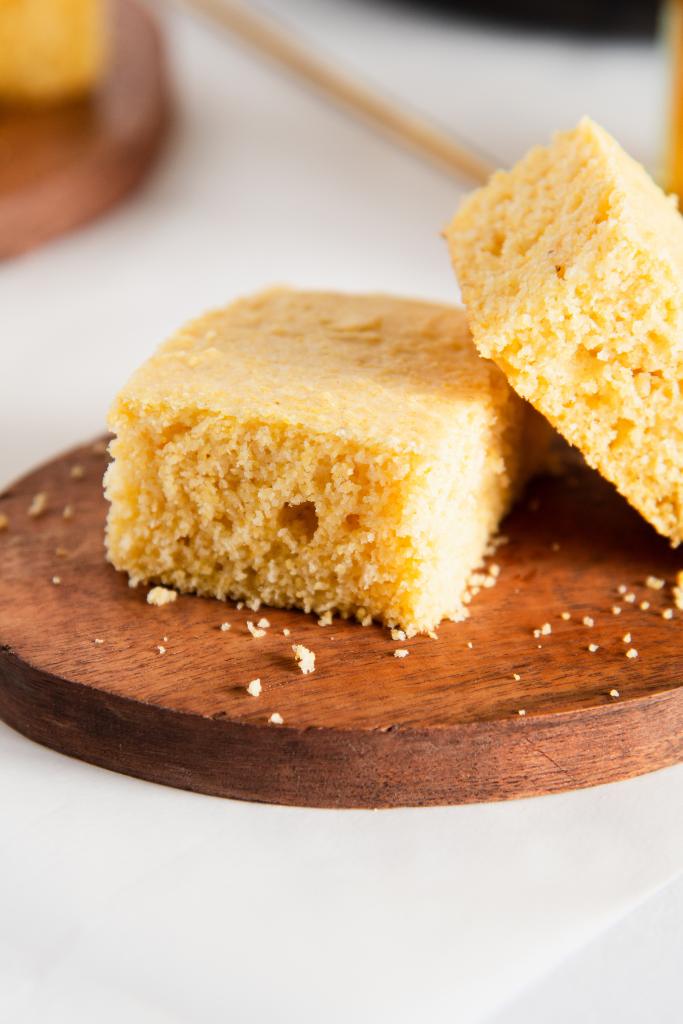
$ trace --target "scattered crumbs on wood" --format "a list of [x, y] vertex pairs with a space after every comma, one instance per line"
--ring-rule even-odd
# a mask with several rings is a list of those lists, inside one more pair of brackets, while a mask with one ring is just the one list
[[650, 602], [646, 600], [644, 600], [640, 602], [639, 607], [641, 610], [646, 611], [650, 608]]
[[295, 643], [292, 647], [292, 653], [303, 675], [312, 673], [315, 668], [315, 653], [310, 650], [303, 645]]
[[154, 586], [147, 594], [146, 600], [149, 605], [160, 607], [173, 602], [177, 599], [178, 595], [177, 591], [171, 589], [163, 586]]
[[620, 696], [620, 692], [618, 689], [614, 688], [609, 691], [609, 696], [614, 699], [618, 699]]
[[85, 475], [85, 470], [83, 466], [79, 464], [74, 464], [76, 465], [71, 466], [69, 474], [71, 478], [76, 480], [83, 479]]
[[630, 632], [628, 632], [624, 634], [622, 638], [622, 642], [626, 644], [630, 644], [632, 640], [632, 636]]
[[542, 636], [546, 636], [552, 634], [552, 627], [550, 623], [546, 621], [541, 627], [540, 631]]
[[621, 606], [617, 605], [613, 605], [611, 610], [613, 615], [617, 616], [621, 614], [622, 610]]
[[231, 629], [231, 625], [228, 621], [221, 623], [219, 627], [220, 631], [225, 632], [229, 631]]
[[665, 608], [661, 614], [662, 618], [668, 620], [673, 619], [674, 613], [672, 608]]
[[285, 627], [282, 631], [283, 636], [288, 637], [292, 634], [290, 629]]
[[629, 648], [626, 652], [626, 657], [631, 660], [638, 657], [638, 651], [634, 648]]
[[622, 596], [626, 594], [628, 589], [625, 584], [620, 584], [617, 588], [617, 590], [618, 594], [622, 595]]
[[594, 620], [590, 615], [585, 615], [582, 619], [583, 625], [591, 629], [594, 625]]
[[407, 657], [409, 653], [408, 649], [402, 648], [398, 648], [393, 651], [393, 656], [396, 658], [402, 659]]
[[399, 641], [405, 641], [407, 637], [405, 631], [401, 629], [396, 628], [392, 628], [390, 634], [392, 640]]
[[661, 578], [657, 577], [653, 575], [649, 575], [646, 579], [645, 584], [648, 588], [659, 591], [663, 588], [665, 584], [665, 580]]
[[104, 639], [100, 638], [95, 638], [94, 640], [94, 644], [97, 645], [101, 645], [105, 643]]
[[255, 612], [259, 610], [261, 606], [262, 602], [260, 598], [256, 597], [251, 597], [246, 602], [246, 606], [251, 610]]
[[60, 585], [62, 581], [61, 582], [61, 577], [55, 574], [52, 578], [52, 583], [55, 585]]
[[513, 679], [516, 681], [521, 681], [521, 676], [519, 673], [515, 672], [513, 674]]
[[599, 645], [594, 643], [590, 643], [587, 648], [590, 653], [594, 653], [598, 651], [599, 649]]
[[568, 611], [563, 611], [560, 617], [565, 621], [569, 621], [571, 618], [571, 613]]
[[63, 519], [68, 521], [73, 519], [75, 514], [75, 508], [73, 504], [67, 503], [64, 507], [62, 511], [62, 515]]
[[519, 708], [517, 714], [520, 716], [525, 716], [526, 714], [526, 709], [523, 708]]
[[470, 649], [473, 649], [473, 643], [472, 641], [468, 641], [467, 643], [467, 647]]
[[631, 604], [635, 603], [636, 597], [633, 592], [629, 592], [624, 595], [624, 601]]
[[270, 628], [270, 621], [266, 618], [262, 616], [257, 623], [257, 628], [262, 629], [266, 629]]
[[244, 607], [244, 602], [239, 600], [236, 604], [236, 610], [241, 611]]
[[328, 610], [321, 615], [318, 620], [318, 626], [322, 627], [326, 627], [331, 625], [333, 620], [332, 611]]
[[36, 518], [44, 514], [47, 509], [48, 503], [48, 497], [46, 492], [39, 492], [34, 495], [28, 509], [28, 515], [33, 518]]
[[246, 688], [248, 694], [253, 697], [259, 697], [262, 691], [262, 686], [260, 678], [256, 678], [251, 680], [248, 684]]
[[272, 724], [280, 725], [284, 724], [284, 720], [281, 714], [277, 712], [273, 712], [270, 716], [268, 721]]
[[251, 620], [248, 620], [246, 624], [248, 631], [254, 639], [258, 639], [264, 637], [266, 634], [266, 630], [262, 627], [255, 626]]
[[159, 654], [162, 655], [166, 653], [166, 647], [162, 645], [157, 645], [157, 649]]

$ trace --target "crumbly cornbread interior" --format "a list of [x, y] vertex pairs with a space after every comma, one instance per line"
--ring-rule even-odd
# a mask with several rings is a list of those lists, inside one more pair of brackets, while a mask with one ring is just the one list
[[683, 223], [674, 203], [604, 130], [586, 118], [574, 130], [557, 135], [549, 147], [532, 149], [509, 173], [500, 172], [465, 201], [446, 232], [475, 344], [483, 356], [494, 359], [519, 394], [530, 401], [658, 530], [677, 545], [683, 537], [683, 237]]
[[116, 400], [110, 416], [113, 461], [106, 475], [108, 558], [135, 583], [154, 582], [201, 594], [378, 620], [413, 632], [432, 629], [443, 617], [458, 619], [466, 614], [462, 598], [469, 572], [480, 563], [488, 539], [523, 482], [544, 455], [548, 437], [545, 425], [515, 394], [495, 365], [477, 356], [461, 309], [376, 295], [357, 296], [273, 289], [206, 315], [185, 326], [137, 371]]

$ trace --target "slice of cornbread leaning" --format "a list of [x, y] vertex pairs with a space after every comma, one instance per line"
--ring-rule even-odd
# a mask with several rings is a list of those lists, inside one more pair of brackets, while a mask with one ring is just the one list
[[546, 426], [514, 393], [497, 367], [476, 355], [461, 309], [378, 296], [355, 296], [272, 289], [188, 323], [137, 371], [116, 400], [110, 417], [113, 462], [106, 475], [108, 557], [116, 568], [127, 571], [132, 583], [155, 581], [200, 594], [375, 619], [416, 632], [433, 628], [443, 617], [464, 617], [462, 598], [469, 572], [480, 563], [487, 540], [546, 446]]
[[83, 95], [94, 85], [102, 72], [105, 61], [106, 0], [0, 0], [0, 100], [34, 104], [53, 103]]
[[556, 136], [548, 148], [535, 148], [508, 173], [500, 172], [465, 201], [446, 233], [474, 340], [481, 354], [495, 360], [516, 390], [546, 416], [660, 533], [677, 545], [683, 537], [683, 225], [673, 197], [667, 197], [608, 134], [587, 118], [573, 130]]

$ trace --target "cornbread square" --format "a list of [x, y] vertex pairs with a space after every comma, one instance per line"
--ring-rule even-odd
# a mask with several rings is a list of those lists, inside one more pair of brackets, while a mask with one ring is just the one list
[[0, 101], [40, 104], [62, 101], [86, 93], [99, 77], [104, 64], [106, 19], [105, 0], [0, 0]]
[[493, 358], [517, 391], [547, 417], [659, 532], [678, 545], [683, 537], [683, 225], [674, 197], [667, 197], [607, 133], [587, 118], [573, 130], [556, 136], [548, 148], [535, 148], [508, 173], [497, 172], [486, 186], [468, 197], [446, 232], [474, 340], [482, 356]]
[[106, 475], [108, 558], [117, 569], [128, 572], [131, 583], [154, 582], [201, 594], [378, 620], [414, 632], [432, 629], [442, 618], [464, 618], [463, 594], [469, 572], [480, 563], [487, 540], [545, 447], [545, 433], [537, 434], [531, 410], [516, 396], [497, 367], [476, 355], [462, 310], [377, 295], [357, 296], [274, 289], [196, 319], [169, 340], [139, 369], [115, 401], [110, 417], [113, 462]]

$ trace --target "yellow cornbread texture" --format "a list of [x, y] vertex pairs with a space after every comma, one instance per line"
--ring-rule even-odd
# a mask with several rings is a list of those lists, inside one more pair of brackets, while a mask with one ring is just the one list
[[574, 130], [556, 136], [549, 148], [535, 148], [508, 173], [500, 172], [465, 201], [446, 233], [474, 339], [481, 354], [496, 361], [520, 395], [532, 402], [639, 511], [660, 532], [677, 545], [683, 537], [683, 223], [675, 205], [605, 131], [586, 118]]
[[477, 356], [461, 310], [382, 296], [350, 296], [274, 289], [240, 301], [190, 323], [169, 340], [136, 373], [117, 398], [110, 416], [113, 461], [106, 475], [106, 494], [111, 503], [107, 529], [108, 557], [116, 568], [127, 571], [132, 582], [162, 582], [183, 591], [266, 603], [379, 620], [414, 632], [434, 627], [443, 617], [464, 618], [462, 596], [469, 571], [480, 562], [486, 542], [545, 443], [545, 425], [514, 393], [497, 367]]
[[0, 101], [36, 104], [56, 102], [86, 93], [98, 78], [104, 62], [105, 42], [105, 0], [0, 0]]

